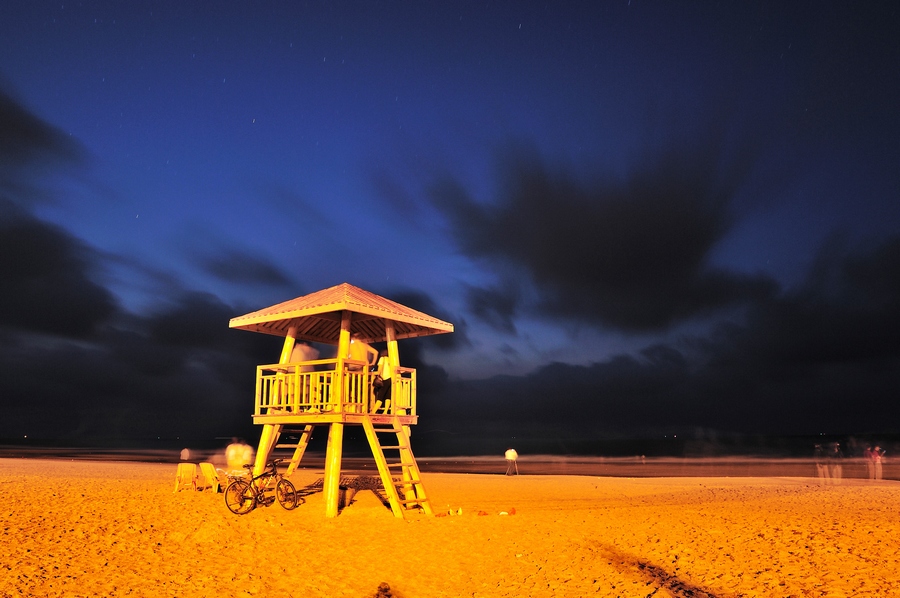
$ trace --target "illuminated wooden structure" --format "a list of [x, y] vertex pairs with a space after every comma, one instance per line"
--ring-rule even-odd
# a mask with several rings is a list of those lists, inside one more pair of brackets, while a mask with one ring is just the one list
[[[394, 515], [402, 518], [406, 509], [421, 508], [427, 515], [432, 513], [409, 442], [410, 426], [417, 424], [416, 371], [400, 365], [397, 341], [401, 339], [452, 332], [453, 325], [343, 282], [339, 285], [231, 319], [230, 327], [285, 337], [283, 348], [278, 364], [257, 366], [254, 423], [263, 426], [254, 467], [255, 475], [261, 473], [273, 448], [290, 447], [295, 449], [287, 474], [291, 474], [300, 462], [316, 426], [329, 426], [325, 466], [324, 493], [327, 518], [338, 515], [339, 490], [344, 425], [363, 426]], [[386, 341], [389, 359], [393, 369], [390, 407], [376, 413], [372, 383], [375, 375], [365, 362], [348, 358], [352, 338], [367, 343]], [[291, 361], [298, 340], [337, 345], [336, 358], [304, 361]], [[289, 429], [298, 431], [299, 439], [295, 445], [278, 444], [280, 437]], [[386, 459], [385, 451], [396, 455], [396, 461]], [[389, 436], [389, 444], [381, 444], [385, 435]]]

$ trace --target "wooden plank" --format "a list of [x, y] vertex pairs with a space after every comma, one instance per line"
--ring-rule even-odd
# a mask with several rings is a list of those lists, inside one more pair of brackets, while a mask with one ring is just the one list
[[397, 490], [393, 483], [393, 480], [374, 428], [370, 419], [367, 418], [363, 420], [363, 426], [373, 454], [382, 482], [385, 492], [388, 496], [389, 503], [395, 517], [399, 518], [403, 518], [403, 511], [400, 504]]
[[288, 477], [294, 472], [301, 461], [312, 435], [314, 427], [313, 425], [306, 425], [301, 436], [298, 440], [294, 453], [285, 475]]

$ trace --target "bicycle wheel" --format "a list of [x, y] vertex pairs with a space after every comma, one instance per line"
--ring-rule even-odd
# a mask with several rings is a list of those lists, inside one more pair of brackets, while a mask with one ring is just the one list
[[253, 489], [249, 483], [243, 480], [235, 480], [226, 487], [224, 498], [226, 505], [230, 511], [241, 516], [253, 510], [256, 506], [256, 495]]
[[276, 486], [276, 497], [280, 505], [287, 510], [292, 510], [298, 506], [298, 496], [294, 486], [289, 480], [284, 479], [280, 479]]

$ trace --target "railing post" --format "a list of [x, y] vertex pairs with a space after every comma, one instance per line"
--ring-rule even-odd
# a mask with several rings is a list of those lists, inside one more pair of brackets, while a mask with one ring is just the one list
[[409, 393], [408, 398], [410, 413], [410, 415], [417, 415], [417, 373], [414, 368], [410, 373]]
[[262, 405], [264, 388], [262, 372], [262, 367], [258, 365], [257, 369], [256, 382], [256, 406], [255, 415], [261, 415], [262, 411]]
[[279, 360], [279, 364], [289, 363], [290, 359], [295, 343], [296, 335], [299, 327], [295, 324], [290, 326], [286, 335], [281, 355]]
[[335, 410], [341, 412], [344, 398], [344, 392], [346, 372], [346, 367], [344, 361], [347, 357], [349, 353], [350, 343], [350, 329], [352, 318], [352, 312], [345, 310], [342, 314], [341, 328], [339, 338], [336, 368], [335, 374], [336, 378], [333, 382], [334, 386], [332, 395], [332, 399], [336, 399], [335, 404]]

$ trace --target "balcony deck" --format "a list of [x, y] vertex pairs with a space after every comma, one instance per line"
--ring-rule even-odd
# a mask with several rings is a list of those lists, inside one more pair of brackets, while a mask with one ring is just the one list
[[326, 359], [293, 363], [262, 365], [257, 367], [254, 423], [284, 425], [342, 423], [360, 423], [368, 417], [375, 423], [387, 423], [394, 416], [398, 416], [404, 425], [414, 425], [418, 418], [416, 411], [416, 372], [414, 368], [395, 367], [393, 377], [385, 383], [392, 383], [391, 400], [389, 408], [376, 411], [373, 383], [376, 374], [363, 361]]

